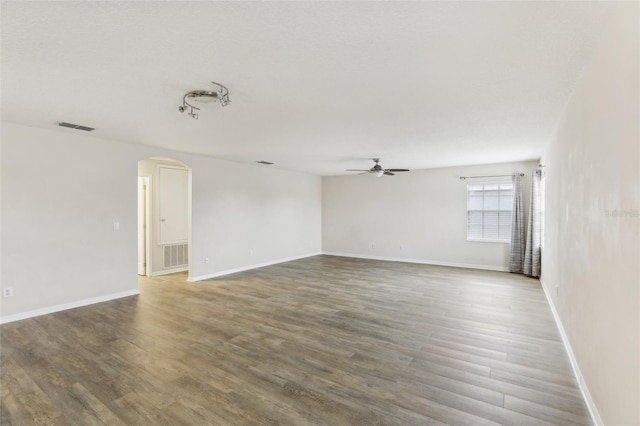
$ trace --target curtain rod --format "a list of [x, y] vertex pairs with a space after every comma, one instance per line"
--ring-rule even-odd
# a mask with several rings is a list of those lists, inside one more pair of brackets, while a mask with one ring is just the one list
[[460, 180], [464, 180], [474, 178], [483, 178], [502, 177], [508, 177], [517, 174], [521, 176], [525, 176], [525, 174], [523, 173], [514, 173], [516, 174], [500, 175], [480, 176], [460, 176]]

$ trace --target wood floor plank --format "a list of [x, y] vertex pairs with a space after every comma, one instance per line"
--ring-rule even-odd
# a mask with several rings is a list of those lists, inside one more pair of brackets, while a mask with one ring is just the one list
[[111, 402], [110, 406], [112, 411], [117, 414], [120, 419], [126, 424], [131, 425], [157, 425], [168, 426], [174, 424], [173, 420], [167, 417], [147, 399], [143, 397], [142, 393], [133, 392]]
[[139, 279], [141, 295], [84, 307], [0, 326], [0, 423], [5, 424], [252, 425], [400, 425], [591, 424], [590, 420], [539, 281], [507, 273], [327, 256], [316, 256], [196, 283], [187, 283], [185, 273]]
[[31, 378], [26, 371], [7, 355], [2, 354], [3, 361], [0, 365], [0, 380], [2, 391], [2, 424], [26, 424], [30, 423], [41, 424], [59, 424], [62, 413], [60, 411], [46, 394]]
[[568, 411], [546, 406], [511, 396], [505, 396], [505, 408], [543, 420], [565, 424], [577, 425], [584, 424], [584, 417], [588, 414], [584, 412], [577, 414]]

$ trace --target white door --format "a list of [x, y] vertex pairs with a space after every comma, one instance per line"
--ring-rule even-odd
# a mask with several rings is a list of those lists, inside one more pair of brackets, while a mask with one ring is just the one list
[[147, 275], [146, 265], [147, 267], [147, 223], [149, 202], [148, 193], [148, 177], [138, 177], [138, 227], [137, 225], [138, 233], [138, 275]]
[[180, 168], [159, 166], [159, 180], [158, 187], [159, 201], [159, 244], [166, 244], [187, 242], [188, 238], [188, 170]]

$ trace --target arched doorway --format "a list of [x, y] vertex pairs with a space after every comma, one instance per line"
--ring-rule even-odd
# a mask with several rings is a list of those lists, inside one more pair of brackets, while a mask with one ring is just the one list
[[191, 168], [179, 160], [162, 157], [151, 157], [138, 162], [138, 275], [155, 276], [188, 271], [190, 276], [191, 257]]

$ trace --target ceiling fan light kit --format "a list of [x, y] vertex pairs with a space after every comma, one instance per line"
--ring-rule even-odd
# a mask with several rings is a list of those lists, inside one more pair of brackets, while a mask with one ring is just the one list
[[206, 104], [208, 103], [219, 102], [224, 107], [228, 105], [231, 101], [229, 98], [229, 91], [227, 87], [221, 84], [212, 81], [215, 91], [201, 90], [194, 90], [187, 93], [183, 96], [183, 104], [178, 107], [179, 112], [183, 113], [188, 110], [188, 115], [197, 120], [199, 115], [196, 111], [201, 110], [189, 102], [198, 102]]
[[379, 163], [379, 158], [372, 158], [375, 164], [372, 168], [368, 170], [358, 169], [347, 169], [347, 171], [355, 171], [362, 172], [358, 174], [372, 174], [376, 177], [380, 177], [386, 175], [393, 176], [397, 172], [407, 172], [411, 170], [407, 169], [384, 169]]

